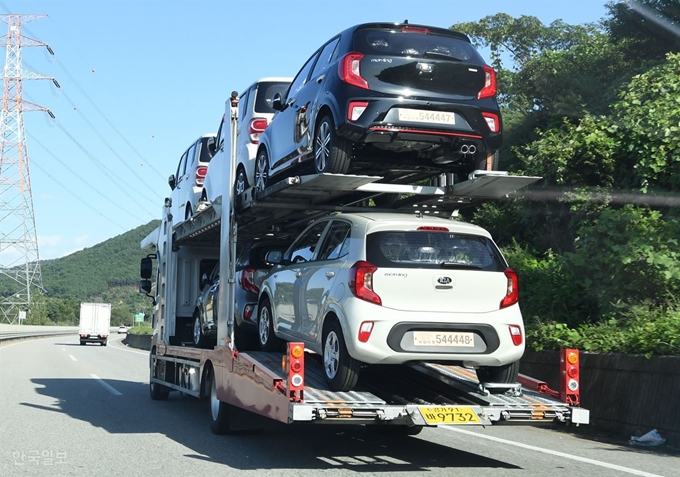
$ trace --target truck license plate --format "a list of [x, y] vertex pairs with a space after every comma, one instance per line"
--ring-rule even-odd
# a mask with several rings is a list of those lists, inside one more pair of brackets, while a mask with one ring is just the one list
[[471, 407], [465, 407], [443, 406], [438, 407], [430, 406], [420, 406], [419, 409], [425, 421], [430, 425], [445, 424], [482, 424], [475, 410]]

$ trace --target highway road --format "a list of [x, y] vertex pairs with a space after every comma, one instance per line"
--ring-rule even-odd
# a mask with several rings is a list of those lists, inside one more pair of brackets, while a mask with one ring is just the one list
[[680, 457], [676, 454], [597, 441], [565, 430], [524, 426], [463, 427], [426, 429], [417, 437], [373, 435], [356, 426], [292, 426], [273, 422], [260, 434], [215, 436], [209, 430], [207, 401], [194, 400], [172, 392], [169, 401], [151, 401], [148, 391], [148, 353], [123, 346], [120, 335], [113, 334], [107, 347], [96, 345], [80, 346], [76, 335], [10, 342], [0, 345], [0, 477], [39, 476], [219, 476], [293, 475], [297, 477], [359, 475], [363, 476], [424, 475], [435, 477], [525, 476], [680, 477]]

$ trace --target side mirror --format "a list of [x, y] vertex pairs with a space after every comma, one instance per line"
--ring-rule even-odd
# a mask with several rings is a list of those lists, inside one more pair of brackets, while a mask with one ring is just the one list
[[272, 102], [271, 107], [276, 111], [281, 111], [283, 110], [282, 97], [280, 93], [276, 93], [272, 100]]
[[150, 293], [152, 289], [152, 283], [149, 279], [145, 279], [140, 281], [139, 288], [140, 293], [144, 294], [148, 297], [152, 298], [153, 303], [154, 307], [156, 305], [156, 301], [154, 296], [150, 294]]
[[176, 179], [174, 174], [171, 174], [168, 179], [168, 183], [171, 189], [174, 190], [176, 187]]
[[280, 250], [272, 250], [268, 252], [267, 253], [265, 257], [265, 261], [274, 265], [278, 265], [282, 263], [283, 261], [283, 252]]
[[152, 258], [148, 256], [141, 259], [140, 268], [140, 277], [145, 280], [149, 280], [152, 276], [153, 266]]
[[139, 288], [140, 293], [149, 294], [150, 294], [152, 287], [152, 283], [150, 280], [146, 279], [140, 281]]

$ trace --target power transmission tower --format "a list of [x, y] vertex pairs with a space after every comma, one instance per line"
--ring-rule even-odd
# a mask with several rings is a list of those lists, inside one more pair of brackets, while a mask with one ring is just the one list
[[53, 114], [45, 108], [22, 100], [22, 80], [49, 79], [59, 86], [53, 78], [22, 68], [21, 52], [22, 46], [44, 46], [53, 54], [48, 45], [22, 35], [21, 27], [22, 23], [45, 17], [47, 15], [31, 15], [9, 14], [0, 16], [0, 21], [8, 25], [6, 38], [0, 38], [0, 46], [7, 48], [4, 72], [4, 84], [0, 115], [0, 322], [6, 321], [12, 324], [24, 318], [32, 303], [32, 297], [37, 291], [41, 297], [43, 290], [35, 222], [28, 156], [25, 139], [23, 111], [45, 111], [54, 119]]

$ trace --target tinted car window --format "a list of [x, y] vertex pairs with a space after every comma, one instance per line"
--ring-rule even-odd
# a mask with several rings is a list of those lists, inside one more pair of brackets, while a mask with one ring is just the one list
[[303, 87], [306, 82], [315, 60], [318, 55], [318, 52], [312, 56], [302, 68], [296, 77], [291, 85], [289, 90], [288, 99], [294, 98], [297, 93]]
[[289, 85], [289, 83], [270, 82], [261, 82], [259, 85], [254, 108], [256, 113], [268, 113], [273, 114], [276, 112], [271, 108], [272, 98], [278, 93], [283, 96]]
[[323, 221], [315, 224], [295, 241], [287, 253], [287, 259], [294, 263], [298, 261], [310, 261], [312, 258], [316, 249], [317, 242], [329, 222]]
[[247, 109], [249, 98], [251, 91], [255, 88], [253, 86], [241, 95], [239, 99], [238, 107], [239, 121], [243, 120], [247, 115]]
[[369, 55], [407, 56], [425, 57], [430, 56], [438, 58], [450, 58], [454, 61], [463, 61], [481, 64], [486, 64], [475, 48], [468, 42], [462, 39], [435, 34], [410, 31], [406, 32], [377, 29], [363, 29], [354, 33], [354, 50]]
[[503, 271], [506, 267], [504, 260], [493, 243], [486, 237], [443, 232], [413, 231], [408, 232], [400, 231], [383, 231], [368, 235], [366, 239], [367, 260], [378, 267], [395, 268], [456, 268], [460, 267], [492, 271]]
[[320, 260], [330, 260], [337, 259], [345, 255], [347, 252], [349, 240], [349, 234], [352, 226], [346, 222], [337, 220], [332, 223], [324, 241], [317, 259]]
[[313, 70], [312, 77], [315, 77], [323, 72], [327, 68], [329, 64], [334, 58], [334, 54], [337, 46], [339, 42], [339, 38], [336, 38], [325, 46], [320, 53], [319, 58]]

